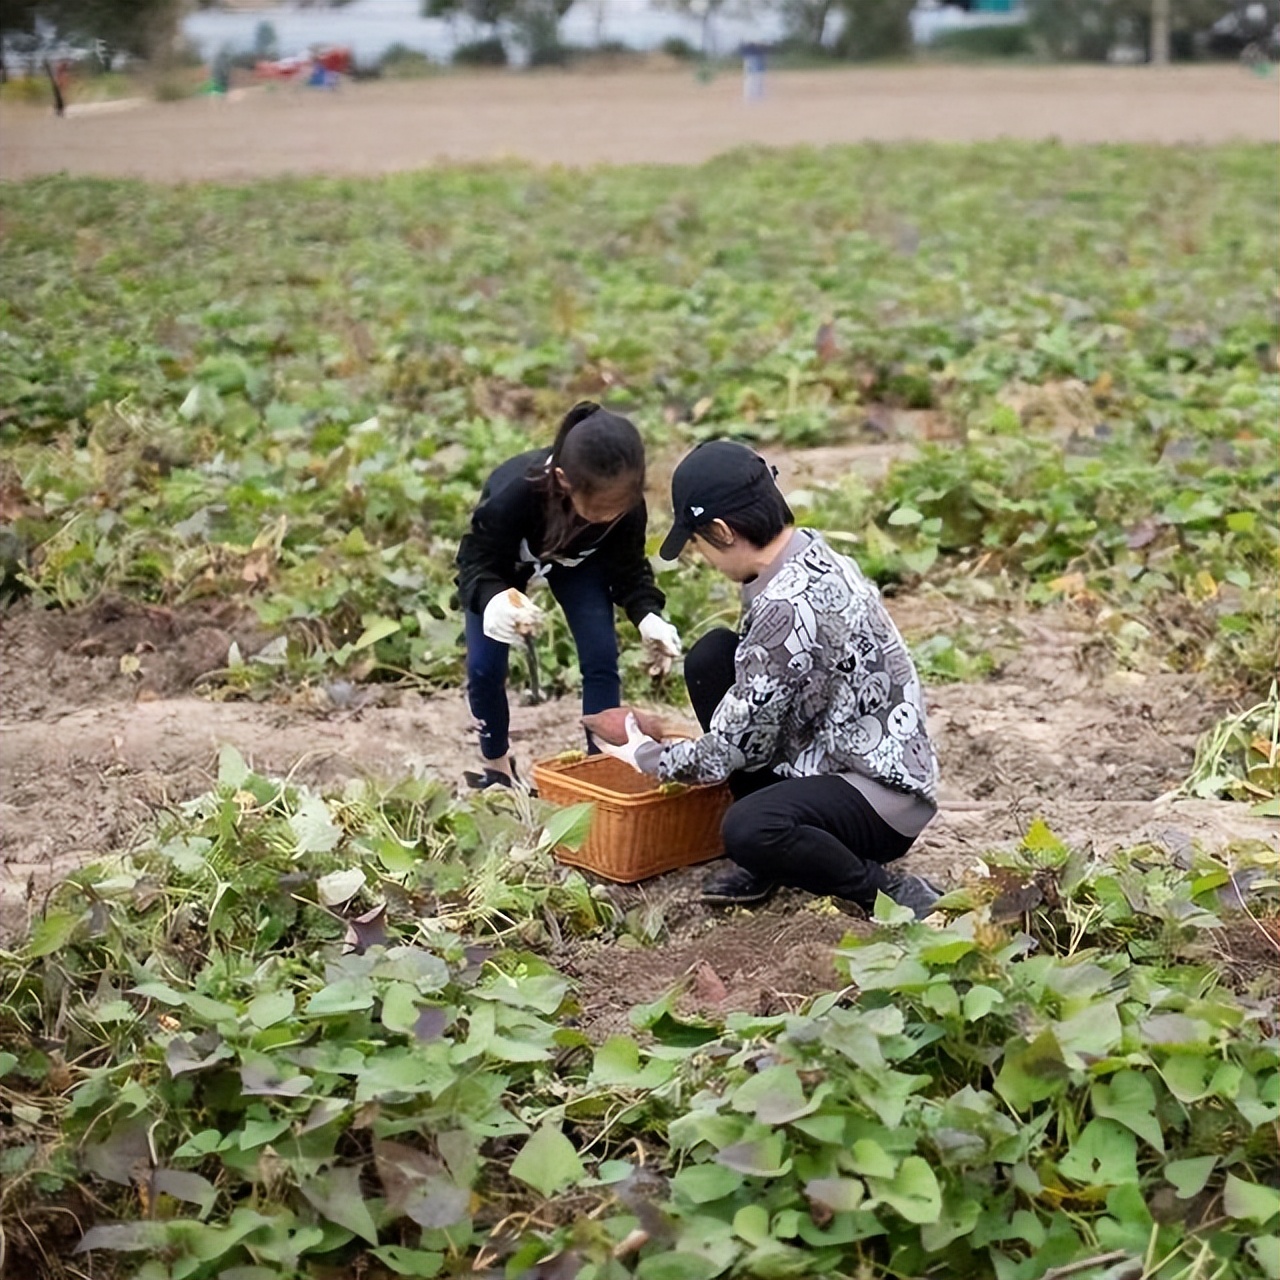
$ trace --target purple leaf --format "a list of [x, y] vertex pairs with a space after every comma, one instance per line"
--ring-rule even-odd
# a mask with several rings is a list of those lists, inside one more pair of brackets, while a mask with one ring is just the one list
[[136, 1118], [121, 1125], [102, 1143], [87, 1145], [81, 1149], [81, 1160], [84, 1168], [105, 1180], [124, 1185], [130, 1184], [150, 1169], [151, 1163], [146, 1121]]
[[256, 1096], [297, 1097], [308, 1090], [313, 1079], [301, 1074], [285, 1081], [271, 1065], [253, 1062], [242, 1065], [240, 1072], [243, 1094]]
[[148, 1222], [102, 1223], [89, 1229], [72, 1252], [78, 1254], [97, 1249], [120, 1251], [140, 1251], [156, 1247], [159, 1224]]
[[450, 1020], [448, 1012], [439, 1006], [426, 1005], [421, 1007], [414, 1028], [414, 1033], [418, 1040], [425, 1043], [437, 1040], [441, 1037]]
[[172, 1076], [176, 1077], [187, 1072], [202, 1070], [232, 1055], [232, 1051], [224, 1043], [218, 1043], [205, 1057], [198, 1057], [191, 1041], [181, 1036], [175, 1036], [166, 1047], [165, 1060]]
[[196, 1173], [171, 1169], [157, 1169], [152, 1176], [152, 1187], [156, 1191], [199, 1206], [202, 1216], [210, 1212], [217, 1198], [217, 1190], [208, 1180]]
[[386, 946], [387, 936], [385, 926], [386, 904], [383, 903], [369, 911], [348, 921], [343, 944], [361, 955], [370, 948], [376, 946]]

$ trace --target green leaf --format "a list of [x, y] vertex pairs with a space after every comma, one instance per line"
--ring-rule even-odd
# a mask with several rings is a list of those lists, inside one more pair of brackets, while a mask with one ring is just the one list
[[904, 1159], [895, 1176], [890, 1181], [868, 1177], [867, 1182], [872, 1196], [897, 1211], [907, 1221], [918, 1224], [934, 1223], [938, 1221], [942, 1208], [941, 1192], [932, 1168], [921, 1156], [911, 1155]]
[[1273, 1234], [1263, 1237], [1259, 1237], [1249, 1241], [1246, 1247], [1260, 1268], [1267, 1280], [1280, 1280], [1280, 1236]]
[[1029, 852], [1034, 853], [1065, 856], [1068, 852], [1067, 846], [1054, 834], [1042, 818], [1035, 818], [1022, 839], [1022, 847]]
[[239, 789], [250, 775], [250, 771], [243, 757], [237, 749], [229, 745], [225, 745], [219, 749], [217, 780], [220, 787]]
[[1182, 1103], [1198, 1102], [1208, 1094], [1210, 1076], [1213, 1065], [1203, 1055], [1188, 1053], [1172, 1053], [1159, 1069], [1160, 1073], [1171, 1093]]
[[585, 1175], [585, 1169], [572, 1143], [563, 1135], [558, 1126], [545, 1125], [533, 1133], [511, 1164], [510, 1173], [548, 1198], [579, 1180]]
[[443, 1267], [445, 1254], [421, 1249], [415, 1249], [394, 1245], [386, 1245], [370, 1250], [371, 1254], [377, 1258], [393, 1272], [398, 1275], [427, 1278], [436, 1276]]
[[[301, 854], [331, 852], [342, 839], [342, 829], [333, 822], [327, 806], [319, 795], [308, 794], [296, 812], [289, 817], [289, 825], [295, 836], [297, 852]], [[334, 873], [340, 875], [350, 875], [351, 871]]]
[[695, 1204], [704, 1204], [718, 1200], [737, 1191], [743, 1184], [743, 1174], [719, 1164], [686, 1165], [671, 1180], [671, 1185], [677, 1193]]
[[250, 1119], [245, 1122], [238, 1135], [238, 1146], [241, 1151], [249, 1151], [273, 1142], [290, 1128], [292, 1122], [289, 1117], [266, 1119]]
[[872, 913], [872, 918], [878, 923], [888, 926], [898, 926], [910, 924], [915, 921], [915, 915], [912, 909], [898, 903], [883, 892], [878, 891]]
[[315, 1017], [331, 1016], [364, 1010], [372, 1007], [374, 1000], [373, 986], [368, 979], [343, 978], [323, 988], [312, 996], [308, 1003], [306, 1011], [308, 1015]]
[[1124, 1125], [1146, 1141], [1158, 1152], [1163, 1153], [1165, 1149], [1161, 1127], [1156, 1115], [1156, 1096], [1150, 1080], [1144, 1075], [1136, 1071], [1125, 1070], [1117, 1073], [1106, 1082], [1096, 1082], [1091, 1091], [1091, 1101], [1094, 1114], [1100, 1117], [1113, 1119]]
[[764, 1070], [751, 1077], [732, 1094], [731, 1104], [735, 1110], [752, 1112], [760, 1123], [768, 1125], [785, 1124], [813, 1111], [817, 1105], [807, 1099], [796, 1069], [788, 1065], [778, 1065]]
[[8, 1051], [0, 1051], [0, 1079], [6, 1075], [17, 1065], [18, 1061], [17, 1056]]
[[1114, 1121], [1107, 1119], [1093, 1119], [1086, 1125], [1058, 1166], [1060, 1175], [1089, 1186], [1111, 1186], [1139, 1180], [1136, 1143], [1133, 1133]]
[[654, 1088], [670, 1079], [675, 1071], [675, 1063], [654, 1058], [641, 1065], [639, 1047], [635, 1040], [625, 1035], [610, 1036], [595, 1052], [593, 1068], [590, 1079], [591, 1085], [631, 1088]]
[[294, 1013], [295, 1003], [292, 993], [285, 991], [275, 991], [261, 993], [251, 1001], [246, 1011], [246, 1016], [253, 1025], [260, 1029], [266, 1029], [290, 1017]]
[[804, 1190], [810, 1201], [836, 1213], [852, 1212], [859, 1207], [865, 1196], [865, 1188], [862, 1182], [855, 1178], [837, 1178], [815, 1178], [805, 1183]]
[[557, 809], [548, 819], [538, 846], [545, 849], [564, 847], [574, 851], [578, 850], [588, 835], [595, 808], [594, 803], [581, 803]]
[[1012, 1044], [1006, 1048], [1002, 1065], [994, 1085], [996, 1092], [1018, 1111], [1028, 1111], [1033, 1105], [1063, 1091], [1070, 1072], [1063, 1060], [1062, 1052], [1052, 1032], [1047, 1029], [1028, 1045]]
[[892, 1180], [898, 1169], [898, 1162], [886, 1152], [881, 1144], [871, 1139], [863, 1138], [854, 1142], [848, 1157], [848, 1166], [853, 1172], [866, 1176]]
[[911, 507], [904, 505], [896, 508], [887, 518], [887, 523], [896, 526], [910, 526], [920, 524], [924, 518], [921, 512]]
[[371, 1245], [378, 1244], [377, 1230], [361, 1189], [359, 1167], [342, 1165], [300, 1181], [298, 1188], [302, 1195], [322, 1217], [353, 1233]]
[[792, 1160], [783, 1158], [784, 1140], [782, 1134], [772, 1133], [762, 1138], [735, 1143], [721, 1149], [714, 1158], [717, 1162], [744, 1175], [764, 1177], [777, 1177], [789, 1172]]
[[994, 988], [983, 985], [974, 985], [965, 993], [962, 1003], [962, 1012], [966, 1022], [979, 1021], [999, 1005], [1004, 1004], [1004, 996]]
[[353, 652], [367, 648], [401, 630], [401, 624], [398, 620], [381, 616], [363, 618], [364, 629], [351, 647]]
[[1189, 1199], [1197, 1195], [1205, 1187], [1218, 1161], [1217, 1156], [1207, 1155], [1173, 1161], [1165, 1165], [1162, 1172], [1167, 1181], [1174, 1186], [1177, 1196], [1183, 1199]]
[[545, 1015], [553, 1015], [558, 1011], [568, 989], [568, 981], [556, 974], [543, 974], [527, 975], [515, 978], [505, 973], [497, 972], [485, 986], [476, 988], [474, 993], [477, 998], [491, 1000], [516, 1008], [531, 1008]]
[[32, 930], [26, 951], [27, 956], [34, 959], [60, 951], [65, 947], [83, 917], [81, 913], [62, 912], [50, 913], [42, 917]]
[[750, 1245], [760, 1245], [769, 1239], [769, 1212], [763, 1205], [753, 1203], [741, 1207], [734, 1216], [733, 1223], [734, 1233]]
[[1228, 1172], [1223, 1195], [1223, 1208], [1230, 1217], [1262, 1225], [1280, 1213], [1280, 1191], [1272, 1187], [1245, 1181]]
[[643, 1257], [636, 1268], [636, 1280], [710, 1280], [724, 1269], [708, 1258], [695, 1253], [676, 1251], [664, 1251]]

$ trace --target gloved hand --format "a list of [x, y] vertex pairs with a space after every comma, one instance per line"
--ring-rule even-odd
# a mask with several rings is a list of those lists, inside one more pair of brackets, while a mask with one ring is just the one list
[[653, 677], [666, 675], [670, 670], [674, 660], [682, 657], [682, 642], [678, 632], [674, 626], [655, 613], [650, 613], [641, 620], [638, 629], [645, 646], [646, 656], [649, 662], [649, 674]]
[[647, 735], [640, 729], [634, 714], [628, 714], [625, 721], [626, 741], [620, 745], [611, 744], [598, 737], [594, 738], [595, 743], [601, 752], [624, 762], [640, 772], [646, 772], [637, 761], [637, 753], [649, 744], [661, 748], [661, 744]]
[[522, 637], [536, 634], [543, 624], [545, 613], [519, 590], [512, 588], [493, 597], [485, 608], [482, 622], [483, 632], [487, 637], [500, 643], [511, 644]]

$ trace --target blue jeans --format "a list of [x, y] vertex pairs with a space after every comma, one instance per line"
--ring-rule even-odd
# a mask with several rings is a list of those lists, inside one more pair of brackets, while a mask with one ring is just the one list
[[[583, 713], [590, 714], [618, 706], [622, 698], [613, 602], [604, 573], [590, 562], [576, 567], [552, 566], [547, 579], [549, 589], [563, 610], [575, 644], [582, 681]], [[484, 635], [481, 615], [468, 609], [465, 618], [467, 692], [471, 714], [480, 724], [480, 746], [483, 759], [494, 760], [506, 755], [509, 749], [509, 708], [506, 690], [509, 647]]]

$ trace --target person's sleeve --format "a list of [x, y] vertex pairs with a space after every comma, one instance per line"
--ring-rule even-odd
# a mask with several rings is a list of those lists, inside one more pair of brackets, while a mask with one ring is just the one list
[[472, 516], [470, 528], [461, 540], [457, 558], [459, 598], [464, 609], [483, 615], [485, 608], [493, 597], [517, 584], [520, 542], [528, 527], [528, 506], [532, 498], [529, 486], [521, 481], [506, 486], [498, 492], [484, 497]]
[[646, 554], [647, 509], [643, 502], [621, 519], [608, 536], [601, 552], [605, 560], [613, 599], [636, 627], [650, 613], [661, 614], [665, 606], [665, 595], [657, 586], [651, 564]]
[[657, 763], [657, 775], [663, 782], [710, 783], [725, 781], [733, 772], [761, 770], [773, 764], [779, 738], [795, 695], [797, 676], [787, 665], [787, 657], [796, 646], [788, 643], [797, 630], [795, 605], [785, 600], [760, 600], [750, 616], [735, 656], [735, 681], [714, 712], [707, 732], [699, 738], [668, 745]]

